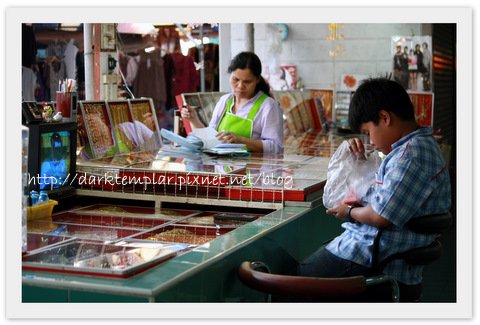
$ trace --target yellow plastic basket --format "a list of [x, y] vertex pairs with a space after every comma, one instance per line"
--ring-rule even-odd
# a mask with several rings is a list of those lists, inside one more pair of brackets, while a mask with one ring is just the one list
[[51, 218], [54, 206], [58, 205], [58, 201], [54, 200], [48, 200], [50, 201], [44, 203], [29, 207], [27, 207], [27, 221], [35, 220], [40, 219]]

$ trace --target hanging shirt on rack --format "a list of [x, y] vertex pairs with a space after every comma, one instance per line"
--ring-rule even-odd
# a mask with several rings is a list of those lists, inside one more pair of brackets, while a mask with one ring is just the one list
[[54, 56], [48, 64], [48, 83], [50, 90], [50, 99], [55, 101], [56, 97], [56, 93], [58, 89], [59, 85], [59, 81], [65, 80], [66, 75], [64, 62], [55, 57]]
[[67, 46], [66, 42], [63, 40], [56, 40], [56, 41], [49, 44], [47, 48], [47, 57], [52, 56], [56, 57], [60, 60], [63, 60], [66, 46]]
[[193, 58], [189, 56], [185, 56], [182, 54], [177, 52], [172, 54], [174, 59], [175, 67], [175, 76], [173, 86], [174, 96], [178, 95], [182, 93], [198, 92], [199, 80], [198, 74], [196, 70]]
[[140, 56], [138, 55], [135, 56], [130, 56], [127, 63], [125, 80], [127, 84], [130, 88], [133, 84], [136, 78], [138, 71]]
[[135, 78], [134, 87], [134, 92], [137, 97], [143, 97], [152, 98], [155, 107], [157, 111], [165, 109], [166, 96], [166, 92], [164, 72], [163, 59], [161, 58], [159, 49], [154, 51], [149, 53], [143, 52], [140, 55], [137, 77]]
[[75, 79], [76, 77], [76, 56], [79, 50], [77, 46], [74, 45], [74, 41], [72, 38], [68, 43], [65, 48], [64, 55], [64, 59], [66, 71], [66, 77], [70, 79]]

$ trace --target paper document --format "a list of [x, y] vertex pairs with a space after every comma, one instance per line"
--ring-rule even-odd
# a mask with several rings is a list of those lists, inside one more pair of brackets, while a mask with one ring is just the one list
[[[191, 134], [186, 138], [183, 137], [165, 129], [161, 129], [161, 136], [179, 145], [184, 148], [193, 152], [199, 152], [201, 151], [214, 154], [223, 155], [234, 155], [245, 156], [249, 154], [246, 145], [237, 143], [223, 143], [215, 137], [218, 133], [215, 129], [209, 127], [205, 128], [201, 128], [192, 130]], [[163, 148], [165, 152], [167, 149]]]
[[161, 136], [184, 147], [194, 151], [198, 151], [202, 149], [202, 144], [193, 141], [176, 134], [166, 129], [161, 128]]
[[206, 128], [201, 128], [193, 129], [191, 133], [193, 135], [199, 138], [203, 143], [203, 148], [207, 149], [212, 148], [223, 143], [215, 136], [219, 133], [216, 130], [210, 127], [204, 127]]

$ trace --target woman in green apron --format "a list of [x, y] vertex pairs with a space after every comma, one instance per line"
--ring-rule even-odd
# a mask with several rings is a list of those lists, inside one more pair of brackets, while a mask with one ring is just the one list
[[[229, 66], [231, 93], [222, 96], [216, 105], [209, 126], [218, 131], [217, 137], [224, 143], [244, 143], [249, 151], [256, 152], [283, 153], [283, 115], [275, 100], [271, 97], [269, 85], [261, 75], [262, 67], [261, 62], [257, 55], [251, 52], [241, 52], [233, 58]], [[195, 110], [188, 106], [181, 109], [182, 118], [188, 120], [194, 128], [201, 128], [206, 127], [200, 120]]]

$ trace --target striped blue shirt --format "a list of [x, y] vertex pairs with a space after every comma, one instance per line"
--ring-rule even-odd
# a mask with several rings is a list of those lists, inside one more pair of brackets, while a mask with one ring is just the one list
[[[370, 204], [375, 212], [391, 222], [392, 226], [383, 231], [379, 247], [379, 259], [383, 259], [391, 254], [430, 244], [435, 236], [418, 234], [408, 230], [403, 226], [412, 218], [428, 215], [447, 212], [451, 204], [451, 195], [450, 180], [447, 168], [439, 147], [432, 135], [432, 129], [428, 127], [420, 128], [397, 141], [392, 146], [392, 150], [385, 158], [376, 174], [376, 183], [368, 192], [364, 202]], [[346, 222], [341, 225], [346, 230], [326, 247], [330, 252], [339, 257], [371, 268], [373, 243], [379, 228], [359, 223], [355, 224]], [[406, 284], [416, 284], [421, 282], [423, 267], [407, 265], [403, 260], [397, 260], [392, 262], [385, 268], [384, 273], [393, 276], [399, 281]]]

